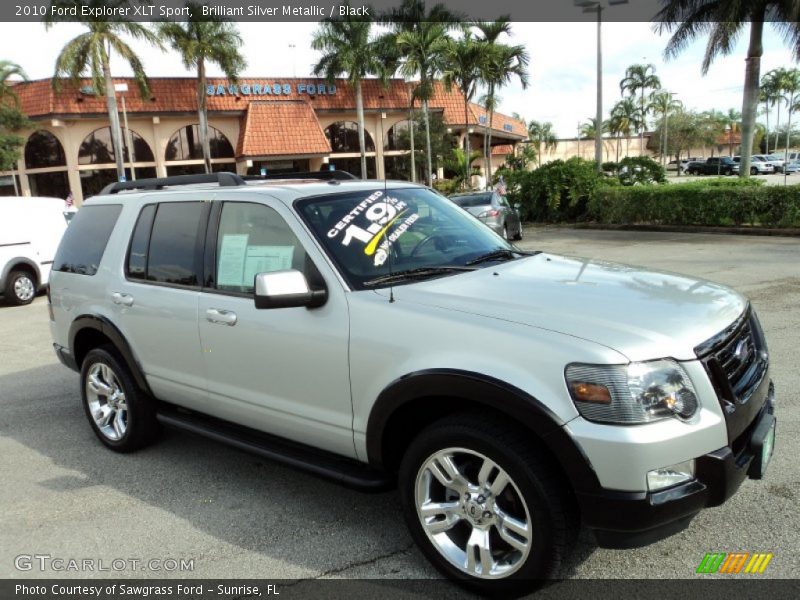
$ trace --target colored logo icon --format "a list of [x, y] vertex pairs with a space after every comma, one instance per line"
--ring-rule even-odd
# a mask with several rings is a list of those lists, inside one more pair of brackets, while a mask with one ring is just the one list
[[696, 569], [696, 573], [705, 574], [717, 573], [724, 574], [759, 574], [763, 573], [774, 556], [773, 553], [754, 553], [740, 552], [738, 553], [706, 553], [700, 564]]

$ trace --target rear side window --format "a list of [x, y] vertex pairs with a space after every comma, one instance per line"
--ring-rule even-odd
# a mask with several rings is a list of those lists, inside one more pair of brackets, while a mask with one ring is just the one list
[[132, 236], [129, 251], [126, 272], [129, 279], [145, 279], [147, 262], [147, 251], [149, 243], [153, 220], [156, 210], [156, 205], [152, 204], [144, 207], [141, 212]]
[[200, 282], [197, 243], [201, 220], [204, 210], [201, 202], [159, 203], [153, 223], [146, 262], [146, 280], [155, 282], [187, 286], [196, 286]]
[[462, 208], [467, 208], [492, 204], [491, 203], [491, 194], [472, 194], [474, 195], [462, 196], [455, 196], [451, 198], [452, 201]]
[[91, 205], [82, 207], [71, 221], [65, 232], [55, 257], [53, 270], [58, 271], [92, 276], [97, 272], [109, 239], [122, 209], [121, 205]]

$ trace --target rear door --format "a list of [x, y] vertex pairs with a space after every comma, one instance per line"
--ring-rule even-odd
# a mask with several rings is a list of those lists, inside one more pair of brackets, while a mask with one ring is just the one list
[[185, 200], [143, 204], [132, 233], [124, 266], [124, 274], [108, 290], [116, 314], [115, 319], [133, 348], [154, 393], [160, 399], [193, 409], [204, 410], [207, 398], [205, 378], [198, 331], [198, 307], [202, 268], [202, 248], [210, 205], [210, 195], [204, 200], [200, 195], [193, 195]]

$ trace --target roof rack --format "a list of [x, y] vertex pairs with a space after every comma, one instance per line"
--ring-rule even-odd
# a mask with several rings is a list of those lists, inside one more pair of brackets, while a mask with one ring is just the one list
[[359, 178], [349, 172], [341, 170], [322, 170], [320, 171], [293, 172], [269, 174], [263, 176], [259, 175], [247, 175], [242, 178], [248, 181], [267, 180], [294, 179], [312, 179], [329, 181], [330, 180], [358, 180]]
[[167, 186], [176, 186], [209, 183], [217, 183], [222, 187], [247, 185], [242, 177], [230, 172], [218, 172], [207, 174], [194, 174], [157, 178], [149, 178], [132, 181], [117, 182], [110, 184], [103, 188], [99, 195], [106, 195], [115, 194], [121, 191], [134, 190], [160, 190]]

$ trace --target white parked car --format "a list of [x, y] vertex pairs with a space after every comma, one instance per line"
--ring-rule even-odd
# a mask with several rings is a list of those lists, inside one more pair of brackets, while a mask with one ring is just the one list
[[64, 199], [44, 197], [14, 197], [0, 199], [0, 291], [4, 296], [7, 303], [15, 305], [29, 304], [34, 298], [36, 293], [48, 283], [49, 276], [56, 250], [71, 218], [75, 212], [75, 208], [66, 208]]

